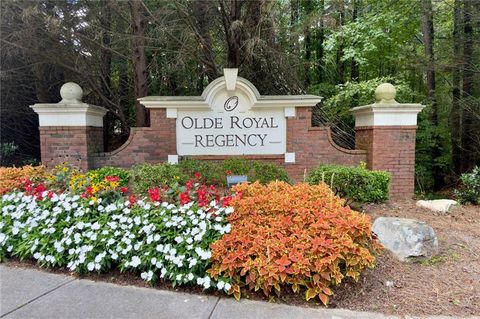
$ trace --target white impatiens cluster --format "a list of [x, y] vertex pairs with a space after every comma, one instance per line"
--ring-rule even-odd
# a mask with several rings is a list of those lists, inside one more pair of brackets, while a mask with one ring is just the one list
[[0, 260], [10, 256], [15, 256], [21, 259], [32, 258], [44, 266], [66, 267], [70, 270], [81, 273], [99, 271], [107, 271], [116, 267], [123, 271], [130, 270], [140, 273], [141, 278], [149, 283], [161, 278], [172, 281], [174, 285], [190, 283], [200, 285], [206, 289], [213, 287], [219, 290], [228, 291], [231, 287], [228, 279], [224, 278], [214, 282], [206, 272], [210, 264], [211, 253], [209, 246], [224, 234], [230, 232], [231, 227], [226, 220], [226, 216], [234, 211], [232, 207], [220, 207], [216, 201], [212, 201], [207, 207], [200, 208], [193, 202], [178, 206], [170, 203], [151, 203], [140, 200], [133, 204], [126, 200], [118, 200], [114, 202], [98, 199], [96, 202], [66, 193], [48, 198], [46, 191], [42, 200], [21, 192], [15, 192], [3, 196], [0, 200]]

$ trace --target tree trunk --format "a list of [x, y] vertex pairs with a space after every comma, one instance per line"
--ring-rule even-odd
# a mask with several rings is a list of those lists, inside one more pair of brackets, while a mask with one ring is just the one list
[[[110, 50], [101, 48], [101, 80], [100, 87], [103, 95], [106, 100], [111, 100], [111, 75], [112, 53]], [[110, 4], [110, 0], [100, 2], [99, 22], [102, 27], [102, 45], [106, 48], [110, 48], [111, 44], [110, 31], [112, 18]]]
[[[342, 62], [343, 52], [343, 45], [342, 40], [339, 41], [341, 41], [337, 50], [336, 54], [337, 76], [337, 83], [344, 83], [345, 66], [343, 60]], [[340, 29], [344, 25], [345, 19], [345, 5], [344, 0], [339, 0], [338, 2], [339, 18], [338, 23]]]
[[432, 106], [432, 112], [431, 116], [432, 124], [438, 125], [438, 119], [435, 100], [435, 68], [433, 46], [434, 39], [433, 18], [432, 7], [431, 0], [422, 0], [422, 16], [421, 14], [422, 28], [425, 52], [425, 56], [427, 61], [427, 68], [426, 72], [427, 78], [427, 83], [428, 99]]
[[316, 57], [317, 65], [316, 63], [317, 73], [317, 82], [320, 83], [322, 82], [324, 78], [323, 73], [324, 75], [324, 67], [323, 63], [324, 53], [324, 41], [325, 37], [324, 22], [324, 0], [319, 0], [320, 19], [320, 23], [319, 30], [317, 30], [316, 51]]
[[[351, 75], [350, 77], [352, 82], [358, 82], [359, 78], [359, 66], [357, 61], [352, 56], [351, 63]], [[358, 14], [359, 0], [353, 0], [353, 2], [352, 21], [356, 21], [357, 19]]]
[[131, 42], [132, 50], [132, 61], [134, 73], [134, 89], [136, 112], [136, 126], [140, 127], [148, 125], [148, 114], [146, 109], [136, 100], [147, 95], [147, 81], [148, 77], [147, 70], [147, 64], [145, 50], [145, 18], [143, 8], [142, 0], [130, 0], [129, 4], [130, 4], [132, 24], [132, 38]]
[[[209, 21], [210, 17], [209, 8], [210, 3], [208, 1], [200, 0], [196, 0], [194, 3], [194, 15], [195, 15], [198, 32], [198, 36], [202, 53], [200, 56], [200, 59], [204, 67], [204, 72], [210, 82], [218, 77], [218, 71], [215, 64], [214, 54], [212, 46], [212, 40], [209, 33], [210, 26]], [[202, 87], [203, 91], [203, 73], [202, 76], [202, 83], [198, 83], [197, 87]]]
[[241, 62], [241, 41], [242, 39], [241, 34], [241, 30], [239, 30], [238, 26], [234, 26], [235, 22], [240, 19], [242, 1], [238, 0], [230, 0], [230, 10], [228, 13], [227, 10], [226, 5], [224, 0], [219, 1], [219, 7], [227, 43], [227, 67], [231, 68], [235, 68], [240, 66]]
[[310, 70], [312, 57], [313, 42], [310, 21], [310, 17], [313, 11], [313, 3], [310, 1], [305, 1], [304, 8], [307, 22], [304, 31], [304, 42], [305, 48], [304, 46], [305, 51], [304, 60], [304, 85], [307, 89], [311, 82], [311, 74]]
[[[461, 170], [462, 152], [462, 142], [461, 138], [462, 126], [462, 110], [460, 102], [461, 96], [461, 64], [457, 64], [453, 66], [452, 73], [452, 106], [450, 114], [450, 123], [452, 142], [452, 159], [455, 173], [460, 174]], [[462, 13], [461, 0], [455, 0], [454, 5], [454, 14], [453, 45], [453, 56], [461, 60], [461, 56], [462, 32], [461, 33], [462, 25]]]
[[437, 105], [435, 97], [435, 65], [433, 48], [434, 42], [433, 13], [431, 0], [422, 0], [422, 9], [421, 20], [426, 62], [426, 68], [427, 90], [428, 102], [431, 106], [430, 121], [434, 128], [431, 146], [432, 147], [431, 152], [433, 163], [433, 168], [434, 190], [438, 190], [444, 185], [444, 172], [439, 165], [438, 161], [441, 156], [441, 142], [438, 130], [438, 114]]
[[474, 113], [473, 84], [474, 80], [473, 65], [473, 43], [474, 39], [473, 35], [472, 16], [474, 17], [473, 2], [469, 0], [464, 0], [464, 6], [463, 10], [464, 24], [463, 59], [463, 80], [462, 105], [464, 105], [463, 113], [462, 138], [462, 155], [461, 170], [462, 172], [470, 170], [475, 165], [476, 151], [475, 135], [479, 133], [474, 131]]

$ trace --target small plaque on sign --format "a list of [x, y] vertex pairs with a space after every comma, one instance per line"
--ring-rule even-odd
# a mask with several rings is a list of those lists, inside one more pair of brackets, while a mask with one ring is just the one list
[[227, 184], [229, 188], [230, 188], [235, 185], [240, 183], [248, 181], [247, 176], [241, 175], [228, 175], [227, 178]]

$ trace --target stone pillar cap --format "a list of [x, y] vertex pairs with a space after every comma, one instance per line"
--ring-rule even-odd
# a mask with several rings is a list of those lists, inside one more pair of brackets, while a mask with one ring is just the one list
[[389, 104], [392, 103], [397, 103], [395, 99], [396, 95], [396, 91], [395, 86], [389, 83], [382, 83], [376, 88], [375, 93], [375, 98], [377, 103]]
[[63, 84], [60, 90], [60, 94], [62, 98], [62, 100], [58, 103], [67, 104], [73, 104], [82, 103], [83, 91], [81, 87], [76, 83], [72, 82], [68, 82], [64, 84]]

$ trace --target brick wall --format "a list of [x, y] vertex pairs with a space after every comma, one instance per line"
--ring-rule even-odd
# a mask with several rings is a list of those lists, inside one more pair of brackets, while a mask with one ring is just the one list
[[83, 169], [87, 169], [92, 166], [91, 155], [103, 149], [103, 129], [98, 127], [66, 126], [59, 126], [51, 127], [47, 126], [45, 127], [40, 127], [41, 156], [43, 164], [52, 167], [63, 162], [73, 163]]
[[311, 108], [296, 108], [296, 116], [287, 119], [287, 152], [295, 152], [296, 162], [291, 164], [287, 163], [285, 167], [292, 178], [298, 181], [303, 180], [304, 174], [320, 164], [332, 163], [350, 166], [358, 165], [362, 161], [366, 161], [367, 157], [366, 151], [362, 150], [351, 150], [345, 149], [337, 145], [332, 139], [329, 127], [311, 127]]
[[135, 164], [148, 162], [149, 163], [154, 163], [167, 161], [168, 155], [176, 154], [176, 130], [175, 119], [170, 119], [166, 118], [166, 109], [150, 109], [150, 113], [151, 127], [132, 128], [128, 139], [121, 147], [114, 151], [97, 154], [91, 157], [92, 163], [91, 167], [96, 168], [104, 166], [108, 166], [129, 167]]
[[391, 197], [397, 199], [410, 197], [414, 196], [415, 151], [416, 126], [371, 126], [367, 127], [356, 127], [356, 148], [361, 148], [367, 150], [368, 154], [368, 159], [367, 163], [369, 169], [389, 171], [392, 175], [390, 190]]
[[[311, 127], [311, 108], [297, 108], [296, 117], [287, 119], [287, 152], [296, 152], [296, 164], [284, 164], [284, 155], [250, 156], [244, 156], [248, 159], [263, 161], [274, 162], [284, 166], [292, 179], [299, 181], [303, 180], [305, 172], [322, 163], [336, 163], [346, 165], [356, 165], [362, 161], [366, 161], [366, 152], [361, 150], [349, 150], [339, 147], [332, 141], [329, 128], [325, 127]], [[93, 167], [110, 166], [129, 167], [135, 164], [147, 162], [153, 163], [166, 161], [168, 155], [176, 154], [176, 132], [175, 119], [167, 119], [165, 109], [150, 109], [151, 127], [147, 128], [132, 128], [130, 136], [127, 142], [117, 150], [107, 153], [100, 153], [93, 157]], [[228, 158], [233, 156], [191, 156], [199, 159], [216, 161]]]
[[[254, 160], [273, 162], [284, 166], [290, 177], [296, 181], [302, 181], [306, 173], [320, 164], [329, 163], [353, 166], [365, 161], [370, 169], [389, 171], [392, 175], [391, 194], [399, 198], [413, 196], [414, 184], [415, 140], [416, 126], [392, 126], [356, 127], [356, 150], [349, 150], [340, 147], [333, 142], [329, 127], [311, 127], [311, 108], [297, 108], [295, 117], [287, 117], [287, 152], [295, 152], [296, 163], [284, 163], [284, 155], [254, 156], [244, 156]], [[130, 167], [135, 164], [166, 162], [168, 155], [176, 155], [176, 130], [175, 119], [166, 118], [166, 109], [150, 109], [151, 127], [132, 128], [129, 138], [119, 149], [111, 152], [103, 152], [103, 139], [102, 128], [92, 127], [40, 127], [42, 160], [45, 165], [50, 166], [66, 161], [75, 164], [84, 169], [106, 166]], [[193, 158], [218, 161], [230, 156], [198, 156]]]

